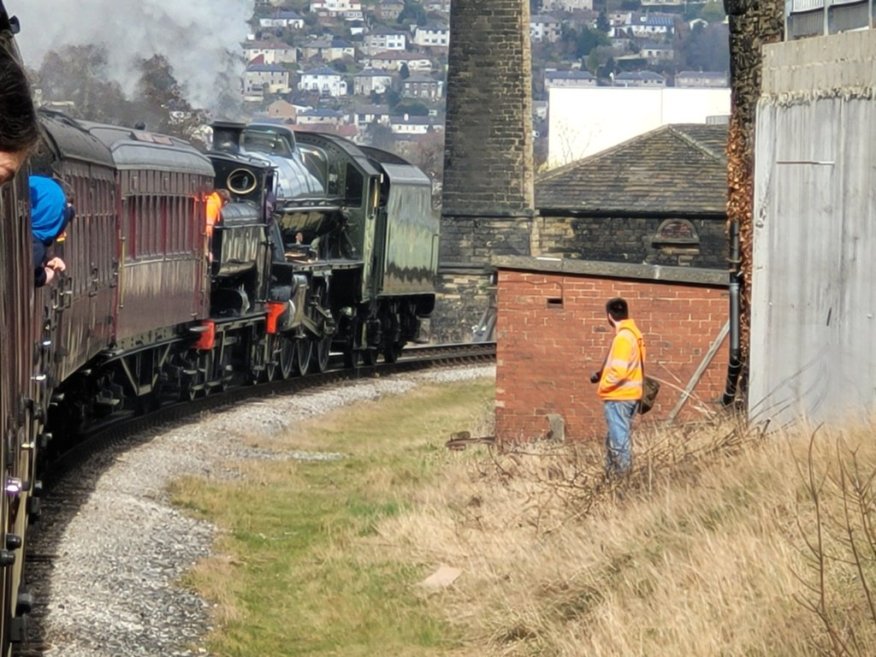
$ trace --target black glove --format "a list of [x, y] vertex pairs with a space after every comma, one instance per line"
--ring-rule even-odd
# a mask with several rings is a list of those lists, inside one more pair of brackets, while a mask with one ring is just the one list
[[594, 372], [590, 377], [590, 382], [594, 384], [599, 383], [599, 382], [601, 378], [601, 372]]

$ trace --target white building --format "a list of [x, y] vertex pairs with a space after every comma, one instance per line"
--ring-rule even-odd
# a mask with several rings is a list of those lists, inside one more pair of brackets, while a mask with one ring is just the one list
[[259, 19], [259, 24], [261, 28], [303, 29], [304, 25], [304, 19], [299, 15], [293, 11], [277, 10], [269, 16]]
[[362, 6], [360, 0], [311, 0], [309, 7], [310, 12], [317, 15], [328, 16], [339, 16], [350, 19], [359, 18], [363, 18]]
[[251, 41], [243, 44], [244, 58], [249, 62], [261, 55], [264, 64], [294, 63], [297, 61], [297, 48], [279, 41]]
[[347, 82], [344, 80], [344, 76], [337, 71], [328, 67], [322, 67], [300, 73], [300, 78], [297, 88], [303, 91], [313, 91], [321, 94], [336, 97], [348, 94]]
[[245, 97], [250, 100], [263, 97], [264, 90], [270, 93], [287, 93], [290, 89], [290, 71], [279, 64], [258, 64], [249, 66], [245, 69], [243, 81]]
[[721, 88], [729, 86], [729, 76], [726, 72], [703, 71], [680, 71], [675, 76], [675, 87], [700, 88]]
[[296, 123], [303, 126], [326, 125], [331, 125], [336, 126], [344, 123], [344, 115], [341, 111], [317, 108], [305, 110], [298, 113]]
[[412, 41], [413, 44], [421, 47], [449, 47], [450, 31], [448, 26], [432, 24], [424, 26], [415, 26]]
[[566, 70], [562, 71], [547, 69], [544, 75], [544, 85], [546, 90], [558, 87], [571, 87], [575, 88], [592, 87], [597, 87], [597, 78], [587, 70]]
[[578, 89], [557, 87], [549, 90], [549, 144], [548, 167], [556, 167], [599, 152], [663, 125], [677, 123], [705, 123], [714, 117], [730, 115], [730, 89], [638, 88], [599, 87]]
[[641, 0], [641, 6], [644, 8], [662, 8], [677, 9], [683, 7], [687, 4], [687, 0]]
[[568, 11], [589, 10], [593, 10], [593, 0], [543, 0], [542, 7], [543, 11]]
[[432, 131], [436, 131], [443, 130], [443, 125], [437, 123], [433, 118], [425, 116], [414, 116], [407, 114], [390, 117], [390, 127], [393, 133], [397, 135], [424, 135]]
[[386, 51], [405, 51], [407, 44], [407, 34], [402, 31], [394, 31], [383, 29], [365, 35], [363, 42], [363, 49], [366, 54], [375, 54]]
[[355, 95], [367, 96], [373, 93], [383, 94], [391, 87], [393, 78], [392, 75], [385, 71], [380, 71], [367, 69], [354, 76], [353, 81], [354, 88], [353, 93]]
[[560, 20], [552, 16], [544, 14], [538, 14], [532, 16], [530, 20], [530, 37], [533, 42], [545, 42], [554, 43], [560, 39], [562, 30], [562, 25]]

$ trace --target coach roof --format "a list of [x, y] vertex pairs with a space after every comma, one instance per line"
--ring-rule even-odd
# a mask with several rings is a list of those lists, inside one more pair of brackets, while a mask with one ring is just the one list
[[44, 109], [40, 109], [39, 114], [40, 122], [43, 127], [55, 156], [70, 160], [76, 160], [104, 166], [108, 168], [115, 168], [115, 163], [107, 146], [84, 128], [80, 122], [62, 113]]
[[149, 169], [165, 171], [189, 173], [213, 177], [214, 171], [209, 159], [183, 140], [165, 135], [127, 128], [87, 122], [80, 122], [85, 129], [110, 149], [116, 167], [120, 169]]

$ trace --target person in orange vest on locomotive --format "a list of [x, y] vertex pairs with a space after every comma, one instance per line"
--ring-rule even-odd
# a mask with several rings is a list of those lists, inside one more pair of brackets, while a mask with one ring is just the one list
[[207, 196], [206, 203], [206, 233], [208, 238], [212, 236], [214, 225], [221, 221], [221, 209], [230, 202], [231, 198], [230, 193], [224, 189], [217, 189]]
[[65, 271], [66, 265], [60, 257], [49, 257], [49, 250], [56, 240], [62, 240], [66, 227], [75, 215], [74, 207], [69, 203], [62, 187], [56, 180], [42, 176], [29, 176], [29, 185], [31, 209], [32, 253], [36, 288], [52, 283], [58, 274]]
[[606, 471], [609, 476], [625, 474], [630, 470], [632, 464], [631, 441], [631, 424], [643, 394], [645, 348], [642, 333], [630, 317], [627, 301], [621, 298], [613, 298], [606, 303], [607, 322], [615, 329], [609, 352], [601, 369], [590, 377], [591, 383], [598, 383], [597, 394], [603, 402], [605, 420], [607, 425], [606, 446]]

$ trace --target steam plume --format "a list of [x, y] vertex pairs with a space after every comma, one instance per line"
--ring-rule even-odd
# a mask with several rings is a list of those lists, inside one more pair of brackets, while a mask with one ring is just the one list
[[7, 10], [20, 18], [22, 27], [18, 41], [27, 65], [38, 69], [46, 52], [67, 45], [99, 44], [106, 48], [113, 78], [128, 92], [133, 89], [138, 77], [133, 64], [139, 59], [161, 54], [171, 63], [176, 80], [187, 89], [187, 98], [194, 106], [215, 109], [217, 98], [228, 93], [239, 94], [239, 88], [227, 89], [228, 84], [237, 85], [243, 69], [241, 45], [248, 31], [247, 23], [253, 12], [253, 0], [6, 0]]

